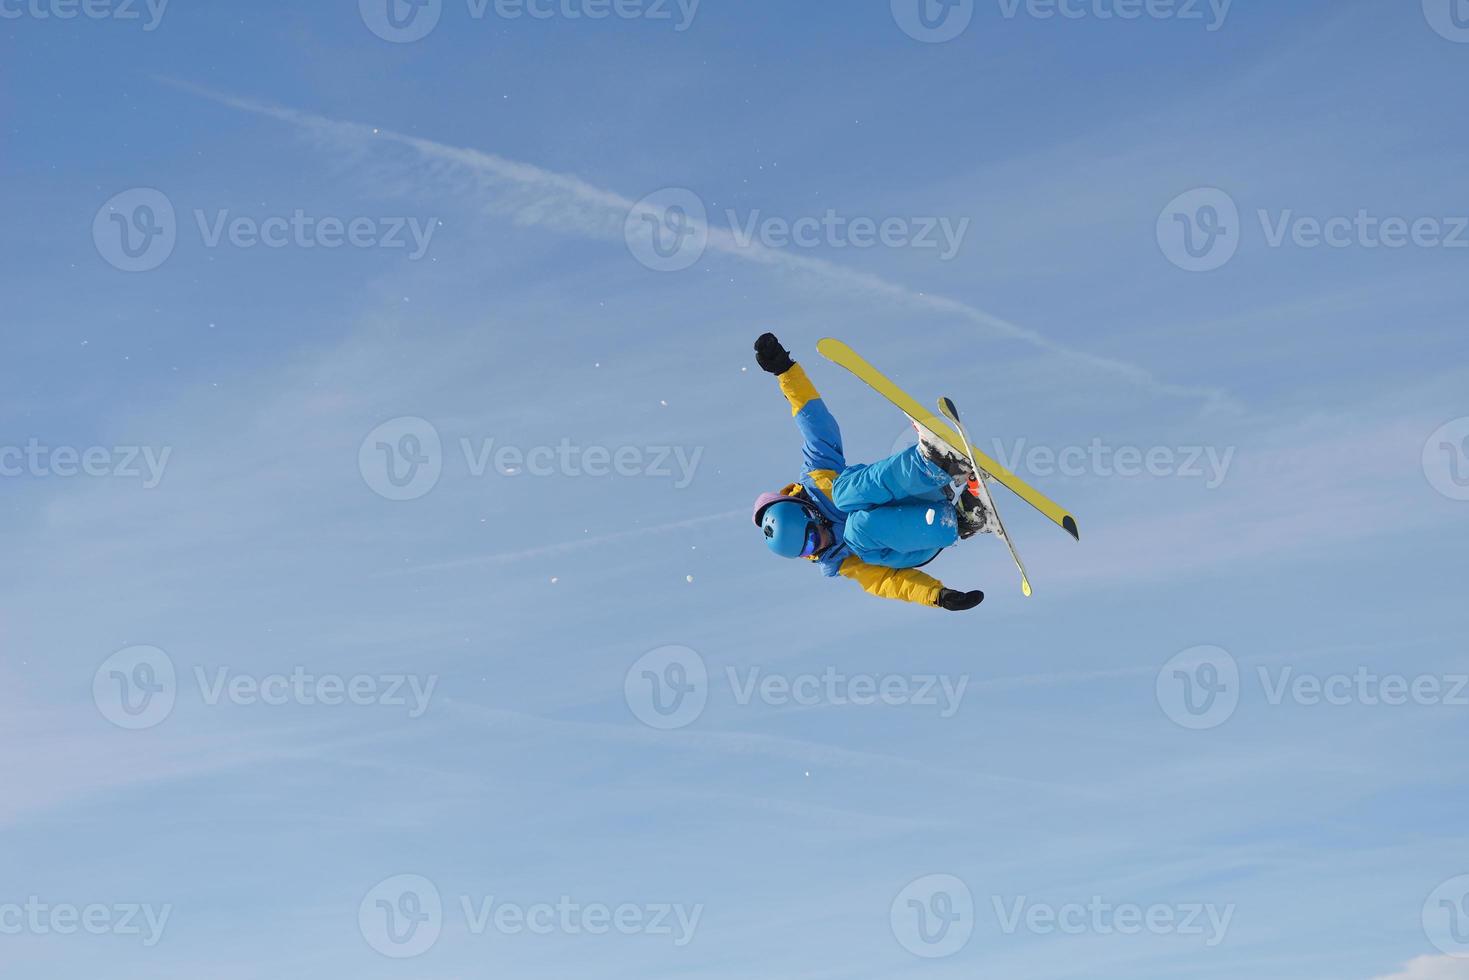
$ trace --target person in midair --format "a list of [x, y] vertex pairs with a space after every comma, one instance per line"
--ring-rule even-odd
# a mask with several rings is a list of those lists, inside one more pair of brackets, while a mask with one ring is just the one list
[[761, 369], [777, 378], [803, 439], [804, 474], [799, 481], [757, 498], [753, 517], [770, 551], [781, 558], [807, 560], [818, 565], [826, 576], [852, 578], [872, 595], [956, 611], [972, 610], [984, 600], [983, 591], [955, 591], [919, 569], [959, 540], [994, 531], [994, 522], [972, 488], [977, 478], [969, 461], [915, 420], [919, 444], [876, 463], [847, 465], [838, 424], [807, 375], [773, 334], [765, 333], [755, 343], [756, 360]]

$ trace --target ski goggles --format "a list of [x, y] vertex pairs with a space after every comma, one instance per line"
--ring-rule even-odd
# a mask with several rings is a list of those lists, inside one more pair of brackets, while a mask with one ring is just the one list
[[804, 545], [799, 557], [806, 558], [816, 555], [821, 549], [821, 524], [819, 520], [813, 519], [807, 527]]

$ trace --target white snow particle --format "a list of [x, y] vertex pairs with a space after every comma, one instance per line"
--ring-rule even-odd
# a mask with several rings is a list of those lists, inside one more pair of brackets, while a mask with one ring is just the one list
[[686, 575], [686, 581], [691, 584], [694, 582], [694, 575]]
[[929, 509], [926, 514], [926, 523], [931, 526], [934, 524], [936, 513], [935, 509]]

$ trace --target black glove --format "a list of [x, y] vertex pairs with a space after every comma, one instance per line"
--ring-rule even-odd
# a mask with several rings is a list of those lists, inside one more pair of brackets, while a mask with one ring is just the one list
[[781, 375], [790, 370], [794, 365], [789, 353], [772, 333], [765, 333], [756, 342], [754, 346], [757, 361], [762, 370], [774, 375]]
[[975, 608], [983, 602], [985, 596], [983, 592], [977, 590], [965, 593], [942, 587], [937, 604], [944, 609], [951, 611], [965, 611]]

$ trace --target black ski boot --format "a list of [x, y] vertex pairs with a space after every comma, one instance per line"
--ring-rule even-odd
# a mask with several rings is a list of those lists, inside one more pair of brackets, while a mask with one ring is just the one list
[[922, 456], [942, 469], [958, 484], [968, 483], [977, 477], [968, 459], [925, 427], [916, 421], [912, 422], [919, 438], [919, 451]]
[[995, 533], [995, 524], [992, 513], [974, 491], [972, 481], [970, 486], [965, 488], [955, 504], [961, 541], [966, 540], [982, 533]]

